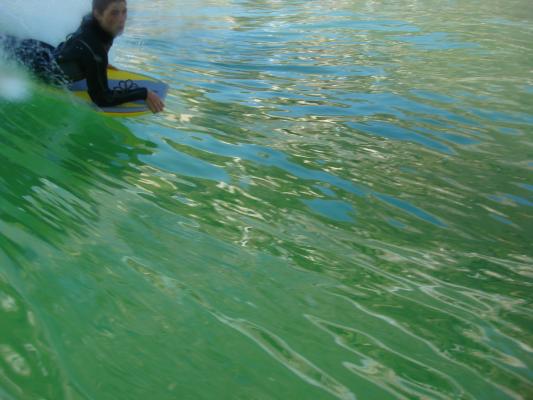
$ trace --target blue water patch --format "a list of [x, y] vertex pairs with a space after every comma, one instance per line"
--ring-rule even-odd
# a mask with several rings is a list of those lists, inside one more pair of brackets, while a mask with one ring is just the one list
[[[219, 69], [231, 71], [248, 71], [275, 72], [279, 74], [288, 75], [296, 73], [301, 74], [335, 75], [334, 76], [345, 74], [339, 66], [313, 65], [314, 64], [304, 65], [286, 64], [280, 65], [278, 59], [276, 62], [271, 64], [246, 63], [240, 62], [231, 63], [221, 62], [210, 62], [209, 65]], [[368, 70], [373, 71], [372, 67], [357, 66], [362, 72]], [[205, 69], [205, 62], [202, 63]]]
[[444, 133], [436, 131], [433, 131], [432, 134], [439, 137], [440, 138], [449, 142], [460, 145], [471, 145], [480, 143], [480, 141], [479, 140], [460, 135], [456, 134]]
[[522, 183], [517, 185], [525, 189], [533, 192], [533, 185], [529, 184], [526, 184]]
[[153, 154], [139, 157], [142, 161], [149, 165], [152, 165], [164, 170], [176, 173], [181, 175], [206, 179], [218, 182], [230, 182], [229, 176], [224, 169], [213, 165], [209, 163], [179, 151], [164, 141], [165, 142], [159, 142], [158, 151]]
[[333, 197], [336, 195], [334, 191], [324, 186], [320, 185], [313, 185], [313, 187], [317, 189], [327, 196]]
[[333, 25], [330, 21], [306, 25], [306, 27], [314, 29], [320, 28], [324, 30], [331, 29], [337, 31], [344, 28], [365, 31], [401, 32], [420, 32], [419, 28], [402, 21], [388, 20], [360, 20], [351, 18], [343, 21], [335, 21]]
[[445, 154], [452, 155], [456, 154], [452, 148], [438, 141], [429, 138], [423, 135], [386, 122], [376, 121], [369, 121], [365, 123], [348, 122], [347, 125], [354, 129], [395, 140], [414, 142], [422, 145], [430, 149], [438, 151]]
[[[236, 145], [223, 142], [216, 139], [208, 135], [197, 133], [193, 136], [184, 134], [179, 137], [179, 143], [197, 149], [221, 156], [235, 158], [235, 157], [254, 162], [260, 165], [273, 167], [282, 169], [298, 178], [324, 182], [342, 189], [358, 196], [363, 196], [369, 193], [368, 189], [362, 188], [347, 180], [320, 170], [310, 169], [290, 161], [287, 159], [287, 155], [280, 151], [262, 146], [250, 144], [240, 144]], [[189, 157], [194, 160], [212, 167], [205, 172], [211, 171], [211, 175], [217, 176], [214, 170], [219, 168], [203, 162], [195, 158]], [[177, 131], [170, 132], [173, 140], [177, 140]], [[182, 159], [173, 161], [169, 160], [170, 164], [181, 163]], [[223, 181], [227, 181], [227, 179], [219, 179]]]
[[523, 87], [524, 92], [531, 94], [533, 94], [533, 85], [527, 85]]
[[368, 193], [368, 190], [359, 187], [351, 182], [326, 172], [316, 170], [312, 170], [286, 160], [286, 156], [283, 155], [276, 160], [273, 160], [268, 164], [275, 167], [279, 167], [293, 174], [293, 175], [303, 179], [316, 180], [329, 183], [357, 196], [363, 196]]
[[415, 101], [403, 96], [391, 93], [361, 93], [360, 92], [350, 94], [350, 98], [344, 96], [343, 100], [353, 103], [351, 111], [353, 115], [384, 114], [390, 114], [403, 119], [405, 118], [405, 112], [423, 114], [433, 117], [438, 117], [442, 120], [448, 121], [452, 121], [468, 125], [478, 126], [479, 124], [471, 119], [467, 118], [443, 108], [426, 103]]
[[519, 196], [510, 194], [506, 194], [506, 196], [518, 204], [531, 207], [533, 206], [533, 202]]
[[418, 172], [415, 168], [407, 166], [403, 166], [399, 168], [400, 171], [405, 173], [412, 174], [418, 174]]
[[444, 103], [449, 104], [453, 104], [457, 102], [457, 99], [437, 93], [423, 90], [411, 90], [410, 93], [411, 93], [418, 97], [428, 100]]
[[315, 199], [311, 200], [302, 200], [312, 211], [330, 219], [341, 222], [355, 222], [351, 215], [354, 213], [354, 208], [349, 204], [343, 201], [339, 200], [332, 200]]
[[520, 131], [514, 128], [504, 127], [498, 127], [498, 131], [501, 133], [508, 135], [515, 136], [521, 136], [522, 134]]
[[386, 220], [388, 224], [396, 228], [403, 229], [404, 229], [408, 226], [407, 225], [401, 222], [396, 219], [392, 218], [389, 218]]
[[417, 47], [424, 50], [444, 50], [457, 49], [474, 48], [479, 47], [479, 44], [475, 43], [458, 42], [453, 40], [450, 35], [444, 32], [432, 32], [434, 33], [404, 36], [394, 36], [392, 39], [413, 44]]
[[414, 216], [432, 224], [441, 227], [446, 227], [448, 226], [436, 217], [419, 208], [414, 206], [407, 202], [391, 196], [382, 194], [377, 194], [376, 192], [375, 196], [380, 200], [397, 208], [401, 209], [406, 212]]
[[491, 217], [496, 220], [506, 225], [510, 225], [510, 226], [514, 225], [511, 221], [504, 217], [499, 215], [494, 214], [490, 214]]
[[493, 122], [515, 123], [520, 122], [524, 122], [529, 124], [533, 124], [533, 114], [527, 114], [519, 112], [509, 113], [505, 113], [492, 110], [486, 110], [478, 108], [472, 108], [468, 111], [477, 116]]
[[533, 206], [533, 202], [530, 201], [522, 197], [516, 195], [510, 194], [505, 194], [501, 195], [491, 195], [487, 197], [492, 200], [500, 203], [504, 203], [509, 200], [517, 204], [530, 207]]
[[[466, 136], [453, 133], [449, 133], [438, 130], [431, 130], [423, 127], [417, 126], [416, 128], [418, 132], [425, 133], [431, 136], [435, 136], [443, 140], [454, 144], [461, 145], [471, 145], [480, 143], [479, 139], [476, 139]], [[428, 121], [425, 119], [421, 119], [428, 124], [437, 123], [435, 124], [440, 125], [438, 120], [432, 121]], [[448, 129], [453, 130], [453, 127], [448, 127]]]

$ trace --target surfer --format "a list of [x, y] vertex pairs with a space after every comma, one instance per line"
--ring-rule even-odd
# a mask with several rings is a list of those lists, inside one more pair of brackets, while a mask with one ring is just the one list
[[1, 41], [8, 55], [22, 63], [41, 79], [49, 83], [58, 84], [86, 79], [89, 96], [94, 103], [101, 107], [111, 107], [128, 102], [139, 100], [145, 100], [149, 109], [155, 114], [164, 110], [164, 104], [157, 94], [145, 88], [132, 86], [128, 80], [120, 88], [110, 89], [108, 85], [107, 70], [109, 66], [108, 59], [108, 53], [115, 38], [123, 32], [127, 17], [127, 5], [126, 0], [92, 0], [92, 13], [84, 17], [78, 30], [72, 34], [56, 48], [46, 43], [32, 39], [19, 40], [11, 36], [0, 36]]

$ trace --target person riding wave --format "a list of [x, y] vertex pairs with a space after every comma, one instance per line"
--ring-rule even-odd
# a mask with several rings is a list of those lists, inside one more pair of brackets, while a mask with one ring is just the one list
[[110, 89], [108, 85], [107, 70], [109, 66], [108, 53], [115, 38], [123, 32], [127, 17], [127, 5], [126, 0], [92, 0], [92, 13], [85, 16], [78, 30], [72, 34], [56, 48], [47, 43], [33, 39], [26, 39], [22, 40], [6, 35], [0, 35], [1, 42], [7, 55], [23, 64], [40, 79], [46, 82], [54, 84], [60, 84], [86, 79], [90, 98], [98, 107], [111, 107], [128, 102], [139, 100], [145, 100], [150, 110], [155, 113], [163, 111], [164, 104], [157, 94], [145, 88], [139, 87], [125, 87]]

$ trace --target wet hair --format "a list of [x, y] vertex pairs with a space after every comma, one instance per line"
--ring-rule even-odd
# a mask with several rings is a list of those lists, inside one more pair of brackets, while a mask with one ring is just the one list
[[123, 1], [126, 2], [126, 0], [92, 0], [92, 8], [93, 12], [96, 11], [101, 14], [106, 10], [109, 5], [115, 2]]

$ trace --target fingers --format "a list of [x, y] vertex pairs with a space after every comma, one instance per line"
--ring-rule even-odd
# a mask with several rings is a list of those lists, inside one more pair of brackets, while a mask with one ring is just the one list
[[147, 101], [146, 101], [149, 108], [151, 112], [155, 114], [157, 111], [157, 109], [154, 102], [153, 98], [150, 93], [148, 97], [147, 96]]
[[156, 113], [162, 112], [164, 109], [165, 105], [163, 101], [154, 93], [150, 92], [147, 98], [147, 104], [151, 112]]
[[151, 110], [154, 114], [157, 113], [162, 112], [164, 109], [164, 104], [160, 101], [154, 101], [152, 104]]
[[158, 112], [162, 112], [164, 109], [165, 105], [164, 105], [163, 101], [158, 98], [157, 101], [157, 108]]

